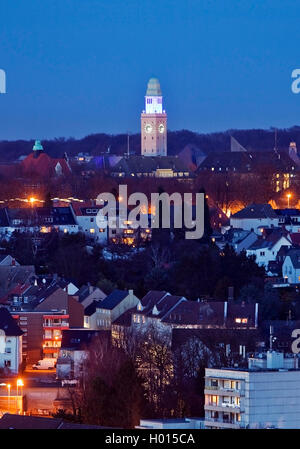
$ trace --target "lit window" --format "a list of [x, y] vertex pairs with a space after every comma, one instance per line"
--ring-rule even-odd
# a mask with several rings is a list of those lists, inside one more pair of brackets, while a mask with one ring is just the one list
[[90, 231], [90, 233], [93, 233], [91, 234], [95, 233], [95, 229], [93, 228], [91, 228]]

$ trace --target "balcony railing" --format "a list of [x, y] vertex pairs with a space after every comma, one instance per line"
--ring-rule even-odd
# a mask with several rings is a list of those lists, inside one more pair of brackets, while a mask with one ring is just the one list
[[209, 406], [224, 408], [236, 409], [240, 409], [240, 405], [234, 403], [218, 402], [220, 403], [212, 402], [208, 402], [208, 403], [204, 405]]
[[241, 389], [232, 388], [224, 387], [219, 386], [205, 385], [205, 390], [208, 390], [217, 391], [221, 393], [233, 393], [238, 395], [242, 395], [244, 394], [244, 390], [243, 388]]
[[220, 427], [224, 427], [223, 426], [228, 428], [232, 427], [233, 428], [240, 428], [244, 427], [244, 424], [238, 421], [230, 420], [226, 420], [219, 418], [205, 417], [205, 422], [211, 423], [215, 423], [220, 425]]
[[58, 323], [43, 323], [43, 327], [57, 328], [64, 327], [69, 327], [69, 323], [67, 322], [62, 322]]

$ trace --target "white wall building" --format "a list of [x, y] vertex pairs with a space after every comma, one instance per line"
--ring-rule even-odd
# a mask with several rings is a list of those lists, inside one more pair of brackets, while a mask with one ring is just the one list
[[205, 373], [205, 428], [232, 428], [236, 429], [243, 428], [267, 428], [300, 429], [300, 371], [298, 367], [298, 359], [293, 356], [284, 358], [284, 354], [269, 351], [265, 357], [249, 359], [248, 369], [216, 369], [206, 368]]
[[230, 221], [230, 225], [234, 228], [239, 228], [245, 230], [252, 230], [258, 234], [260, 234], [259, 227], [278, 227], [279, 217], [269, 204], [252, 204], [231, 216]]
[[6, 308], [2, 307], [0, 309], [0, 368], [4, 369], [12, 373], [17, 374], [19, 371], [20, 366], [22, 362], [22, 336], [23, 332], [17, 324]]
[[276, 260], [277, 254], [282, 246], [286, 246], [290, 248], [292, 246], [292, 242], [285, 236], [281, 236], [277, 241], [273, 241], [266, 239], [262, 239], [264, 238], [259, 239], [250, 246], [246, 251], [247, 257], [252, 255], [256, 256], [256, 263], [260, 266], [268, 267], [269, 262]]
[[140, 425], [135, 427], [139, 429], [172, 429], [174, 430], [179, 429], [183, 430], [184, 429], [204, 429], [204, 419], [202, 418], [192, 417], [194, 418], [162, 419], [140, 419]]
[[287, 282], [290, 284], [300, 284], [300, 250], [296, 249], [291, 249], [286, 256], [282, 266], [282, 276], [285, 280]]

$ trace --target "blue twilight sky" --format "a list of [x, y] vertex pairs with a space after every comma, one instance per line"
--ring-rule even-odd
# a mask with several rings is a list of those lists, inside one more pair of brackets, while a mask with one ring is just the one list
[[232, 128], [285, 127], [300, 124], [300, 94], [296, 95], [291, 92], [291, 71], [300, 67], [299, 36], [300, 0], [64, 0], [0, 0], [0, 68], [5, 70], [7, 75], [7, 93], [0, 96], [0, 139], [67, 137], [79, 137], [96, 132], [115, 133], [139, 131], [139, 116], [143, 107], [147, 81], [152, 76], [159, 77], [164, 97], [164, 106], [168, 114], [168, 125], [171, 130], [188, 129], [200, 132], [218, 131]]

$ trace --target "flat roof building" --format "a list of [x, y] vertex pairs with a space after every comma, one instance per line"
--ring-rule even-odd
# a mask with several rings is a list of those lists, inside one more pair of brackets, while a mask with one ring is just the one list
[[217, 369], [205, 368], [205, 428], [231, 428], [235, 429], [244, 428], [267, 428], [300, 429], [300, 371], [298, 367], [298, 359], [296, 355], [285, 356], [275, 351], [268, 351], [267, 353], [248, 359], [248, 368], [229, 368]]

